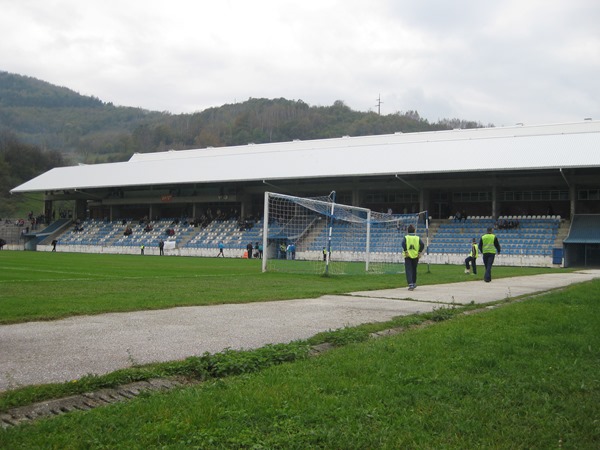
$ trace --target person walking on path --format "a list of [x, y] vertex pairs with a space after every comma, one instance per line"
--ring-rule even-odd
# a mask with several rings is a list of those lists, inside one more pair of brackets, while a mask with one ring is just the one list
[[408, 290], [412, 291], [418, 286], [416, 285], [417, 279], [417, 271], [418, 261], [424, 249], [424, 244], [421, 238], [415, 234], [415, 228], [412, 224], [409, 225], [407, 230], [408, 234], [405, 235], [402, 242], [403, 255], [405, 259], [405, 272], [408, 285]]
[[477, 271], [476, 260], [479, 254], [479, 251], [477, 243], [476, 238], [473, 238], [472, 241], [471, 250], [468, 256], [465, 260], [465, 274], [471, 273], [470, 269], [472, 266], [472, 274], [476, 275]]
[[497, 238], [493, 233], [493, 228], [487, 228], [487, 233], [482, 236], [479, 242], [479, 249], [483, 256], [483, 261], [485, 268], [484, 282], [491, 282], [492, 278], [491, 271], [492, 271], [492, 267], [496, 254], [500, 254], [501, 250], [501, 247]]
[[217, 257], [222, 256], [224, 259], [224, 245], [223, 241], [219, 241], [218, 245], [219, 253], [218, 252]]

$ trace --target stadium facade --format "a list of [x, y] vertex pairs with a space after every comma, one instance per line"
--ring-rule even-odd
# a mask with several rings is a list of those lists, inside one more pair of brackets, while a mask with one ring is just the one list
[[586, 120], [574, 123], [502, 127], [340, 138], [187, 150], [135, 154], [126, 162], [55, 168], [11, 190], [12, 193], [44, 192], [46, 217], [52, 217], [54, 201], [65, 200], [75, 201], [74, 218], [105, 218], [109, 220], [172, 217], [197, 217], [208, 209], [234, 211], [240, 218], [262, 215], [265, 190], [304, 197], [323, 195], [335, 190], [338, 202], [384, 212], [407, 213], [427, 210], [433, 220], [446, 220], [457, 212], [467, 216], [496, 218], [500, 217], [557, 216], [570, 222], [577, 214], [600, 215], [600, 121]]

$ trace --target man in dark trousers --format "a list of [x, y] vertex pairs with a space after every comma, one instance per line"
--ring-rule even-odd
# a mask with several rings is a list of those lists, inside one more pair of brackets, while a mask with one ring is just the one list
[[412, 224], [408, 226], [407, 233], [404, 237], [402, 243], [403, 255], [405, 259], [405, 270], [408, 286], [408, 290], [412, 291], [416, 288], [417, 276], [417, 269], [418, 261], [424, 249], [424, 244], [421, 238], [417, 235], [415, 235], [415, 228]]
[[501, 248], [497, 238], [493, 233], [493, 228], [487, 228], [487, 233], [482, 236], [479, 242], [479, 249], [483, 256], [483, 261], [485, 268], [484, 282], [491, 282], [492, 278], [491, 272], [493, 263], [495, 258], [496, 254], [500, 254]]
[[476, 260], [478, 256], [479, 252], [477, 243], [475, 237], [472, 240], [471, 250], [468, 256], [465, 260], [465, 274], [471, 273], [470, 266], [472, 266], [472, 274], [477, 274]]

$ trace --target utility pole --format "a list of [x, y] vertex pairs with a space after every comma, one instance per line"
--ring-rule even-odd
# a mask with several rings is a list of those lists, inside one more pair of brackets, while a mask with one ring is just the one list
[[381, 109], [381, 105], [383, 102], [381, 100], [381, 95], [379, 94], [377, 101], [377, 105], [376, 105], [378, 109], [378, 115], [380, 115], [381, 114], [380, 109]]

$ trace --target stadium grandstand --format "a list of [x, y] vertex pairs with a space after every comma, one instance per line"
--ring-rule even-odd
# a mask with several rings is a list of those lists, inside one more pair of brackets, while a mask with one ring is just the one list
[[[57, 251], [137, 253], [143, 244], [147, 254], [159, 254], [158, 241], [167, 242], [166, 254], [186, 256], [216, 256], [218, 242], [224, 242], [226, 257], [241, 257], [248, 244], [262, 241], [264, 195], [266, 191], [302, 197], [319, 197], [335, 190], [337, 203], [365, 208], [381, 213], [408, 214], [427, 211], [430, 228], [420, 227], [420, 233], [427, 238], [429, 263], [458, 264], [464, 260], [471, 238], [478, 237], [490, 226], [494, 226], [503, 248], [496, 264], [531, 266], [574, 265], [600, 265], [600, 197], [600, 121], [586, 120], [574, 123], [481, 128], [313, 140], [134, 154], [127, 162], [62, 167], [53, 169], [10, 190], [14, 194], [37, 192], [43, 194], [42, 219], [36, 229], [14, 234], [14, 220], [2, 226], [12, 230], [17, 242], [8, 241], [8, 248], [50, 251], [52, 241], [58, 242]], [[57, 218], [56, 202], [72, 204], [67, 216]], [[338, 245], [352, 246], [342, 235]]]

